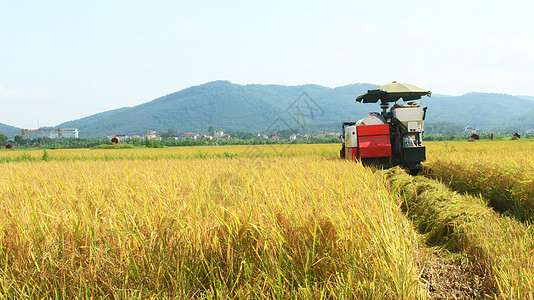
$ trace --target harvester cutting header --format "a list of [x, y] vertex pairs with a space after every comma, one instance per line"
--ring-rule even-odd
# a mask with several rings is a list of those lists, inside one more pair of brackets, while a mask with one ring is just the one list
[[[414, 173], [420, 171], [422, 167], [422, 163], [426, 158], [425, 148], [422, 144], [422, 134], [424, 130], [424, 122], [427, 108], [420, 102], [413, 102], [424, 96], [431, 97], [431, 92], [406, 83], [398, 83], [394, 82], [379, 87], [357, 97], [355, 101], [366, 103], [376, 103], [380, 101], [381, 112], [370, 113], [367, 117], [356, 122], [344, 122], [342, 126], [343, 138], [342, 148], [340, 152], [341, 157], [352, 160], [377, 161], [388, 166], [398, 165], [408, 169]], [[407, 104], [396, 104], [401, 99]], [[395, 103], [390, 109], [390, 103]]]

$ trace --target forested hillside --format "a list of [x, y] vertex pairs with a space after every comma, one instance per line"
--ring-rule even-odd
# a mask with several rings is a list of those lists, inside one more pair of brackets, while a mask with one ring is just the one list
[[[380, 111], [378, 104], [364, 104], [355, 102], [355, 97], [378, 86], [371, 84], [355, 84], [333, 88], [316, 85], [287, 86], [279, 85], [261, 85], [257, 84], [241, 85], [225, 81], [214, 81], [166, 95], [138, 106], [121, 108], [58, 124], [56, 127], [64, 128], [77, 127], [82, 137], [101, 137], [117, 134], [135, 135], [154, 130], [160, 131], [208, 133], [208, 127], [213, 126], [216, 130], [232, 131], [263, 132], [273, 128], [304, 132], [323, 130], [338, 132], [342, 121], [357, 120], [367, 115], [371, 111]], [[484, 93], [470, 93], [459, 96], [436, 95], [431, 98], [424, 97], [422, 101], [428, 106], [427, 123], [429, 133], [458, 131], [467, 125], [479, 129], [503, 131], [523, 131], [534, 127], [534, 120], [530, 117], [534, 112], [534, 97]], [[17, 128], [4, 125], [0, 128], [1, 132], [15, 132]]]

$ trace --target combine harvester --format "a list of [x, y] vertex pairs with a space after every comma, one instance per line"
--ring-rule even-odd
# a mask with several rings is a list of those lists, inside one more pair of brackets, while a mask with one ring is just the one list
[[[422, 144], [422, 134], [424, 130], [424, 122], [427, 108], [420, 102], [412, 102], [424, 96], [431, 97], [431, 92], [419, 88], [409, 84], [393, 82], [377, 88], [357, 97], [356, 101], [366, 103], [376, 103], [380, 100], [381, 113], [376, 112], [370, 113], [367, 117], [356, 122], [344, 122], [342, 126], [343, 142], [340, 157], [352, 160], [359, 160], [364, 163], [373, 162], [388, 167], [397, 165], [407, 169], [413, 174], [419, 172], [422, 168], [422, 163], [426, 158], [425, 148]], [[396, 104], [401, 98], [407, 104]], [[395, 103], [388, 112], [389, 106], [391, 102]]]

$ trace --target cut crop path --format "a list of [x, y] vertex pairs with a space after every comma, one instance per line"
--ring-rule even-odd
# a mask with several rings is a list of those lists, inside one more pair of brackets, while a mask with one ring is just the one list
[[415, 226], [424, 236], [429, 245], [441, 246], [449, 250], [467, 254], [475, 263], [480, 265], [490, 273], [492, 285], [498, 296], [507, 299], [532, 299], [534, 295], [534, 240], [532, 227], [528, 227], [512, 218], [502, 217], [486, 206], [485, 202], [479, 198], [455, 193], [439, 182], [421, 176], [413, 177], [408, 175], [402, 170], [397, 168], [386, 171], [386, 175], [390, 181], [392, 189], [399, 192], [404, 200], [403, 205], [405, 210]]

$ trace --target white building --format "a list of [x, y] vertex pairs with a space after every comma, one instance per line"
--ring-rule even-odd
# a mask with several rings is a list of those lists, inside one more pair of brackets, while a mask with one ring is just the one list
[[224, 138], [229, 139], [230, 137], [230, 135], [228, 134], [226, 134], [222, 131], [216, 131], [215, 130], [213, 138], [214, 137], [216, 139], [226, 139]]
[[61, 129], [63, 128], [56, 128], [58, 129], [54, 129], [50, 130], [49, 135], [50, 138], [66, 137], [67, 138], [78, 138], [79, 136], [78, 129], [76, 128], [67, 128]]

